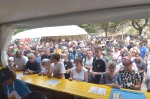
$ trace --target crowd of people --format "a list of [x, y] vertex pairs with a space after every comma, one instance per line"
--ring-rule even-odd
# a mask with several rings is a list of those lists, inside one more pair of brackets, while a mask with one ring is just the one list
[[[150, 48], [149, 41], [150, 41], [149, 37], [131, 36], [122, 37], [121, 35], [116, 37], [92, 37], [88, 39], [84, 40], [54, 40], [44, 41], [40, 43], [35, 43], [31, 44], [27, 43], [17, 43], [19, 44], [11, 43], [7, 49], [8, 55], [8, 68], [13, 71], [22, 70], [24, 75], [33, 74], [37, 74], [50, 77], [63, 78], [70, 80], [74, 80], [78, 81], [99, 84], [103, 84], [115, 88], [122, 88], [134, 90], [141, 90], [142, 86], [142, 82], [146, 83], [147, 92], [150, 92]], [[2, 79], [3, 83], [5, 83], [4, 88], [5, 95], [9, 95], [8, 90], [5, 85], [9, 85], [9, 79]], [[26, 94], [30, 91], [28, 88], [24, 87], [26, 91]], [[19, 93], [22, 98], [25, 94]], [[13, 91], [13, 85], [10, 89]]]

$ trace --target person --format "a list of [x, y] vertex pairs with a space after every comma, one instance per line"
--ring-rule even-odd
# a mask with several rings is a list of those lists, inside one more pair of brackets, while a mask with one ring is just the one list
[[58, 53], [56, 54], [61, 54], [61, 48], [60, 50], [58, 45], [55, 45], [55, 48], [53, 53], [55, 54]]
[[92, 65], [94, 57], [91, 55], [93, 55], [91, 50], [88, 50], [86, 54], [86, 57], [82, 59], [84, 60], [82, 62], [84, 63], [82, 63], [84, 67], [88, 70], [88, 82], [92, 83], [92, 81], [93, 75], [89, 74], [91, 73], [89, 72], [92, 67]]
[[8, 68], [12, 69], [10, 68], [13, 67], [14, 63], [14, 57], [9, 57], [8, 60]]
[[65, 74], [65, 79], [69, 79], [70, 77], [70, 73], [72, 66], [73, 68], [72, 62], [68, 60], [68, 54], [64, 54], [66, 53], [62, 54], [62, 58], [64, 59], [64, 64], [66, 73]]
[[147, 51], [147, 49], [144, 45], [143, 42], [140, 42], [139, 46], [140, 54], [141, 58], [143, 59], [144, 58]]
[[140, 84], [141, 78], [138, 72], [134, 70], [133, 69], [132, 62], [130, 58], [131, 57], [127, 57], [122, 60], [124, 68], [124, 69], [119, 72], [119, 76], [120, 75], [123, 87], [123, 88], [127, 89], [138, 90], [140, 89]]
[[50, 60], [51, 58], [51, 56], [49, 48], [45, 48], [45, 55], [44, 53], [41, 57], [41, 61], [46, 58]]
[[71, 70], [70, 79], [69, 77], [70, 80], [83, 81], [88, 82], [88, 75], [87, 71], [89, 71], [84, 67], [83, 67], [82, 63], [82, 59], [81, 58], [77, 58], [76, 60], [75, 58], [75, 68], [74, 66]]
[[41, 67], [42, 65], [41, 69], [42, 69], [40, 73], [39, 72], [39, 76], [44, 75], [42, 76], [46, 76], [48, 72], [48, 68], [50, 65], [50, 60], [48, 59], [43, 59], [41, 63]]
[[33, 53], [29, 53], [28, 56], [29, 60], [26, 65], [24, 69], [24, 74], [38, 74], [41, 70], [40, 63], [36, 60], [35, 59], [35, 55]]
[[146, 81], [147, 91], [150, 92], [150, 58], [147, 62], [147, 68], [146, 77]]
[[[60, 62], [60, 54], [53, 54], [52, 57], [51, 61], [53, 62], [48, 68], [48, 77], [52, 77], [51, 76], [58, 78], [64, 78], [65, 71], [65, 67], [63, 63], [64, 62]], [[53, 74], [53, 75], [52, 76], [52, 74]]]
[[136, 55], [135, 62], [138, 69], [139, 74], [141, 78], [141, 84], [143, 81], [145, 71], [146, 73], [147, 63], [140, 57], [140, 53], [136, 53]]
[[74, 60], [77, 58], [82, 58], [82, 54], [80, 50], [77, 50], [77, 46], [75, 45], [74, 44], [73, 49]]
[[24, 56], [26, 56], [30, 53], [32, 52], [30, 51], [28, 46], [25, 46], [23, 53]]
[[23, 55], [22, 50], [17, 50], [15, 60], [14, 58], [14, 63], [13, 67], [10, 68], [13, 70], [24, 70], [26, 64], [28, 60], [28, 58], [27, 57]]
[[100, 80], [100, 84], [104, 84], [114, 88], [121, 88], [122, 86], [121, 78], [120, 77], [118, 73], [115, 73], [116, 63], [113, 61], [109, 61], [107, 65], [108, 69], [108, 71], [103, 73]]
[[96, 47], [94, 48], [95, 54], [95, 58], [93, 59], [92, 68], [90, 70], [91, 75], [92, 74], [94, 78], [93, 79], [93, 83], [98, 84], [99, 84], [101, 76], [106, 70], [106, 66], [104, 60], [103, 61], [102, 48], [100, 47]]
[[3, 84], [4, 93], [7, 95], [8, 99], [20, 99], [30, 93], [30, 89], [28, 88], [27, 84], [22, 81], [18, 79], [16, 79], [16, 74], [8, 68], [2, 68], [0, 71], [0, 82], [4, 83]]
[[32, 92], [23, 97], [22, 99], [48, 99], [42, 92], [38, 91], [32, 91]]

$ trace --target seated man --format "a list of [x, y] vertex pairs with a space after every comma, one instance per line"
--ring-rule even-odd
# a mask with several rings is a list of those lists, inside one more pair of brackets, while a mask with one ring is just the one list
[[23, 70], [24, 69], [26, 64], [28, 60], [29, 59], [22, 54], [22, 50], [17, 50], [15, 59], [14, 60], [14, 65], [10, 68], [13, 70]]
[[24, 74], [38, 74], [41, 70], [40, 63], [36, 60], [35, 59], [35, 55], [33, 53], [29, 53], [28, 56], [29, 60], [26, 65], [24, 69]]
[[59, 62], [60, 60], [60, 54], [53, 54], [52, 57], [51, 61], [54, 62], [50, 65], [52, 66], [49, 66], [48, 71], [48, 77], [51, 77], [53, 73], [53, 77], [60, 78], [64, 78], [65, 71], [65, 67], [63, 62]]

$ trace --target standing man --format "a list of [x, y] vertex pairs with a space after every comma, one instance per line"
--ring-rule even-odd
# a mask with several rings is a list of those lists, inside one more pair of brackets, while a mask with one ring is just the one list
[[104, 63], [102, 52], [102, 48], [100, 47], [96, 47], [94, 48], [95, 52], [95, 57], [92, 64], [92, 69], [90, 69], [90, 73], [92, 74], [94, 78], [93, 79], [93, 83], [97, 84], [101, 83], [100, 82], [101, 75], [106, 71], [105, 61]]
[[144, 45], [143, 42], [140, 42], [139, 45], [140, 55], [142, 59], [144, 58], [147, 51], [147, 49]]
[[144, 77], [144, 73], [146, 70], [147, 66], [145, 61], [143, 60], [141, 59], [143, 58], [141, 58], [139, 53], [137, 53], [135, 58], [135, 62], [138, 69], [139, 74], [141, 77], [141, 84], [142, 82]]

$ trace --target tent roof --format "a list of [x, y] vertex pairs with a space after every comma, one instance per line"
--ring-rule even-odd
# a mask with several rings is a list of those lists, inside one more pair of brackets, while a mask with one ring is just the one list
[[83, 36], [81, 35], [87, 36], [88, 34], [85, 30], [77, 26], [73, 25], [69, 26], [65, 26], [51, 27], [40, 28], [34, 29], [33, 29], [21, 32], [13, 36], [13, 39], [28, 38], [35, 38], [42, 37], [46, 37], [51, 36], [49, 37], [60, 36], [72, 36], [79, 35]]
[[103, 22], [119, 20], [123, 20], [141, 18], [149, 18], [150, 16], [150, 0], [35, 0], [1, 0], [0, 3], [0, 25], [7, 25], [12, 24], [17, 28], [34, 28], [47, 26], [66, 25], [80, 24], [84, 23]]

